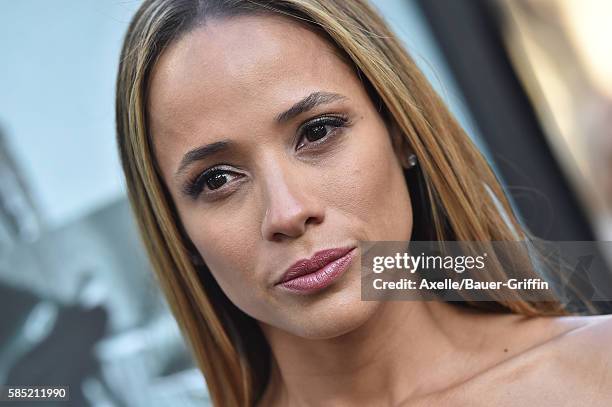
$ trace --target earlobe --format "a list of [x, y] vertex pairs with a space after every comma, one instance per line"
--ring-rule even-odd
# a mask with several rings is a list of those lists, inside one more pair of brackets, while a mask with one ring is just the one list
[[399, 161], [401, 165], [404, 169], [409, 169], [415, 167], [418, 163], [416, 155], [413, 152], [402, 132], [394, 121], [389, 127], [389, 131], [393, 147], [395, 154]]
[[194, 267], [199, 268], [197, 267], [201, 267], [205, 265], [205, 263], [201, 256], [198, 252], [192, 249], [188, 251], [188, 255], [190, 260]]

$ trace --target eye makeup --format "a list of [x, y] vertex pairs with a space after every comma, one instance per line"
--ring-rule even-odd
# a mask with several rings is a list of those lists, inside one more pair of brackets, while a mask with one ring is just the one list
[[321, 142], [325, 142], [330, 138], [337, 134], [339, 130], [346, 127], [350, 124], [347, 116], [338, 114], [339, 115], [326, 115], [317, 117], [301, 125], [297, 133], [298, 138], [296, 148], [296, 150], [304, 149], [307, 144], [303, 141], [306, 140], [311, 144], [320, 144]]
[[[195, 200], [202, 196], [206, 196], [207, 200], [213, 201], [231, 193], [235, 189], [229, 186], [238, 183], [245, 175], [238, 171], [234, 165], [227, 164], [217, 164], [202, 171], [186, 181], [182, 189], [184, 194]], [[312, 148], [313, 151], [323, 148], [351, 124], [347, 114], [332, 113], [322, 115], [306, 121], [298, 127], [294, 140], [295, 152], [305, 152]]]
[[188, 196], [196, 200], [203, 191], [209, 191], [209, 195], [216, 194], [218, 190], [224, 188], [224, 185], [239, 177], [245, 176], [236, 171], [235, 167], [228, 164], [218, 164], [213, 167], [207, 169], [187, 181], [183, 188], [183, 192]]

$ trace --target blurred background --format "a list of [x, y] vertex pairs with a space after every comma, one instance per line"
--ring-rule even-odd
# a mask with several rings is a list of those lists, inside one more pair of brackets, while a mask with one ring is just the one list
[[[206, 386], [154, 281], [131, 216], [116, 150], [114, 127], [114, 83], [122, 37], [140, 1], [116, 0], [3, 0], [0, 9], [0, 385], [70, 385], [71, 406], [197, 406], [208, 405]], [[612, 240], [612, 54], [608, 40], [612, 37], [612, 0], [379, 0], [374, 1], [442, 97], [494, 166], [523, 222], [535, 235], [552, 240]]]

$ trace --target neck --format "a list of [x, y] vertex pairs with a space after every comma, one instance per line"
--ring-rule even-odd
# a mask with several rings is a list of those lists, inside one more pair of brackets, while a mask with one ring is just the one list
[[374, 316], [358, 328], [346, 334], [329, 339], [307, 339], [295, 336], [262, 323], [263, 332], [270, 344], [274, 360], [271, 379], [267, 395], [285, 405], [318, 405], [325, 401], [334, 400], [334, 405], [347, 405], [394, 404], [413, 397], [441, 390], [461, 381], [474, 374], [483, 365], [483, 344], [489, 341], [482, 327], [482, 317], [470, 310], [440, 302], [383, 302]]

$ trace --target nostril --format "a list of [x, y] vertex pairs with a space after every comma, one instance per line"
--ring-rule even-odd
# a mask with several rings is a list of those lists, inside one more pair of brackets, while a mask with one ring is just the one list
[[316, 217], [310, 217], [306, 220], [305, 224], [317, 224], [321, 222], [321, 219], [320, 219]]

